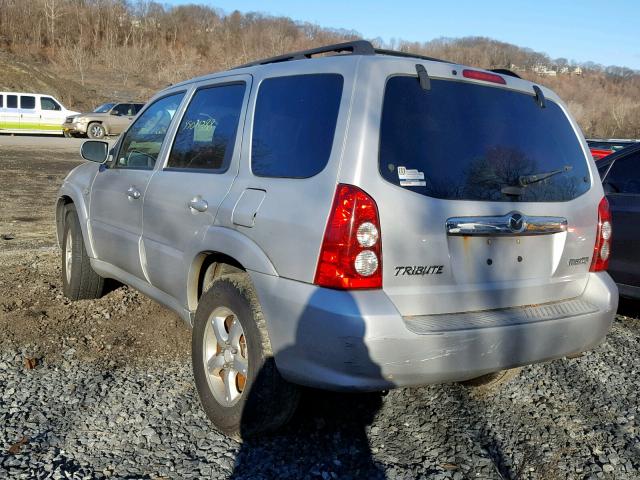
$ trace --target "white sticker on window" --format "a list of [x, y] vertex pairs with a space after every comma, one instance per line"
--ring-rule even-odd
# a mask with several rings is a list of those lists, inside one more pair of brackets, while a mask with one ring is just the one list
[[[419, 171], [416, 169], [406, 169], [406, 167], [400, 166], [397, 169], [399, 180], [424, 180], [424, 173]], [[402, 186], [402, 181], [401, 184]]]
[[422, 187], [426, 186], [426, 181], [422, 180], [400, 180], [400, 186], [415, 187]]

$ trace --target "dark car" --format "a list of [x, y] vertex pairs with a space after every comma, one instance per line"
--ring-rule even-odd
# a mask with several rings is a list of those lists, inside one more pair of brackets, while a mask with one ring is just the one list
[[598, 166], [606, 196], [609, 202], [613, 225], [612, 246], [612, 253], [610, 259], [609, 272], [618, 285], [620, 294], [627, 297], [640, 298], [640, 249], [638, 245], [640, 241], [640, 144], [636, 144], [612, 154], [599, 162]]

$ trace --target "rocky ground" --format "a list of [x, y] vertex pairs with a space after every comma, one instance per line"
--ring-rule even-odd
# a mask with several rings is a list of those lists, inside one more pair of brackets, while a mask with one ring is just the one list
[[64, 140], [31, 142], [0, 137], [0, 478], [192, 478], [311, 479], [360, 478], [619, 479], [640, 479], [640, 323], [637, 303], [625, 302], [606, 343], [583, 356], [524, 368], [519, 376], [498, 391], [480, 394], [457, 384], [391, 391], [388, 395], [353, 395], [305, 392], [299, 412], [282, 433], [240, 444], [214, 431], [201, 411], [191, 377], [189, 332], [176, 315], [128, 288], [117, 288], [100, 300], [68, 303], [61, 294], [59, 251], [55, 243], [52, 206], [57, 187], [68, 170], [77, 164], [77, 146]]

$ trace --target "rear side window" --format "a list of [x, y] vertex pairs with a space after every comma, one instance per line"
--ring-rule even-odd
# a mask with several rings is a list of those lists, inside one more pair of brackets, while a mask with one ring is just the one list
[[2, 95], [0, 95], [0, 108], [3, 108], [4, 106], [4, 96]]
[[[545, 108], [539, 108], [532, 95], [500, 88], [459, 81], [431, 80], [431, 90], [422, 90], [416, 77], [396, 76], [388, 80], [385, 92], [380, 133], [379, 169], [382, 176], [390, 182], [421, 194], [441, 199], [497, 201], [569, 201], [590, 189], [588, 165], [580, 143], [566, 116], [557, 104], [547, 99]], [[520, 189], [518, 196], [504, 194], [505, 187], [518, 186], [522, 177], [557, 170], [561, 172]]]
[[343, 86], [343, 77], [338, 74], [313, 74], [271, 78], [264, 80], [259, 88], [254, 117], [251, 158], [252, 171], [256, 176], [298, 178], [307, 178], [315, 175], [324, 169], [329, 159], [333, 143]]
[[633, 194], [640, 194], [640, 152], [637, 152], [615, 160], [604, 182], [608, 188], [606, 190], [610, 193]]
[[18, 99], [17, 95], [7, 95], [7, 108], [18, 108]]
[[228, 169], [232, 157], [245, 89], [245, 83], [239, 83], [205, 88], [197, 91], [187, 109], [178, 129], [168, 162], [166, 167], [176, 169], [192, 169], [214, 171], [220, 173]]
[[25, 109], [35, 109], [35, 97], [33, 96], [21, 96], [20, 99], [20, 108]]

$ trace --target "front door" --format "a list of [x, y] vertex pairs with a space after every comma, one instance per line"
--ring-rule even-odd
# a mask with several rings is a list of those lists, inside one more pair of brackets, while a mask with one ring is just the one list
[[605, 178], [604, 185], [612, 216], [612, 223], [613, 229], [609, 272], [614, 280], [618, 283], [636, 287], [640, 287], [640, 249], [637, 244], [640, 238], [638, 225], [640, 221], [640, 151], [639, 151], [616, 160]]
[[145, 279], [140, 259], [140, 242], [142, 227], [142, 206], [146, 188], [154, 170], [155, 163], [161, 152], [163, 144], [174, 114], [184, 95], [183, 91], [159, 99], [149, 106], [125, 134], [113, 159], [108, 162], [107, 167], [97, 173], [91, 189], [90, 216], [90, 226], [95, 250], [97, 258], [140, 278]]
[[230, 188], [237, 173], [240, 153], [241, 121], [245, 114], [251, 77], [244, 75], [198, 85], [181, 120], [166, 163], [153, 177], [146, 192], [144, 203], [143, 241], [148, 275], [152, 284], [187, 306], [186, 288], [188, 273], [193, 260], [202, 247], [201, 242], [207, 230], [214, 222], [218, 208]]
[[65, 114], [62, 110], [62, 108], [59, 103], [52, 98], [44, 96], [40, 98], [40, 130], [61, 133], [62, 131], [62, 125], [65, 120]]

